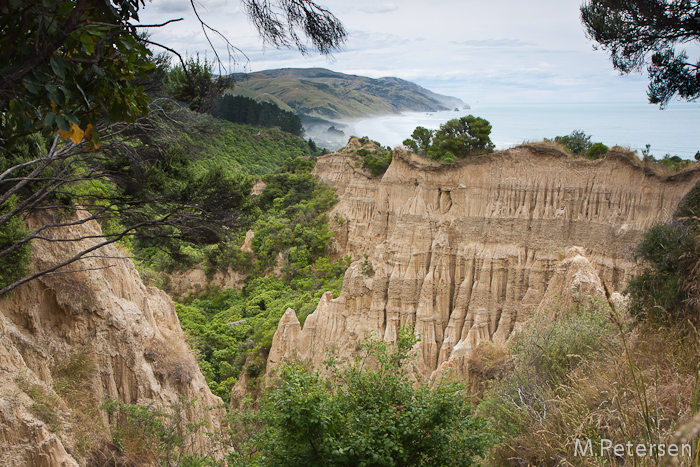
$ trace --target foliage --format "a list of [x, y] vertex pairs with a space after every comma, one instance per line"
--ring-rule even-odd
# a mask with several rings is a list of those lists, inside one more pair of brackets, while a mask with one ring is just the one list
[[[0, 252], [4, 252], [17, 245], [18, 247], [6, 255], [0, 262], [0, 291], [25, 275], [29, 270], [29, 264], [31, 253], [28, 243], [18, 245], [18, 243], [28, 234], [20, 217], [14, 217], [8, 222], [0, 226]], [[10, 198], [4, 206], [0, 205], [0, 216], [5, 215], [17, 205], [17, 195]], [[2, 169], [2, 162], [0, 162], [0, 172]]]
[[[504, 377], [492, 383], [478, 407], [478, 413], [488, 417], [499, 432], [505, 435], [505, 440], [491, 452], [491, 465], [510, 465], [509, 459], [518, 459], [530, 465], [544, 465], [555, 459], [552, 446], [561, 442], [561, 437], [567, 442], [571, 430], [557, 431], [559, 411], [563, 409], [557, 396], [572, 383], [570, 378], [581, 366], [594, 365], [603, 358], [602, 351], [618, 344], [616, 329], [609, 319], [610, 310], [606, 303], [594, 303], [588, 307], [560, 310], [556, 320], [552, 320], [543, 315], [532, 318], [526, 327], [516, 334], [509, 346], [513, 361], [513, 370]], [[583, 435], [594, 436], [590, 431]]]
[[413, 132], [410, 139], [404, 140], [403, 145], [405, 146], [416, 154], [427, 155], [429, 149], [431, 145], [434, 132], [418, 125]]
[[[433, 138], [433, 147], [438, 149], [442, 158], [448, 152], [460, 158], [466, 155], [491, 152], [494, 146], [489, 137], [492, 128], [488, 121], [481, 118], [470, 115], [469, 116], [452, 120], [440, 125]], [[430, 149], [428, 153], [430, 156]]]
[[695, 221], [681, 221], [676, 219], [664, 224], [660, 224], [648, 229], [636, 249], [636, 256], [643, 261], [644, 267], [640, 273], [629, 281], [628, 288], [631, 298], [630, 310], [633, 316], [646, 317], [659, 321], [683, 319], [692, 311], [687, 302], [690, 298], [689, 289], [695, 277], [694, 271], [695, 265], [700, 257], [698, 253], [698, 231]]
[[196, 148], [200, 148], [198, 158], [200, 165], [226, 165], [230, 170], [258, 176], [271, 173], [279, 169], [286, 159], [307, 158], [312, 158], [322, 154], [322, 150], [313, 143], [292, 134], [272, 128], [268, 129], [257, 128], [246, 124], [235, 124], [206, 115], [197, 115], [196, 128], [202, 131], [189, 133], [192, 143]]
[[[10, 211], [0, 216], [0, 229], [9, 222], [58, 200], [54, 207], [66, 210], [60, 222], [54, 219], [0, 252], [0, 258], [7, 256], [30, 241], [37, 240], [49, 229], [81, 224], [94, 220], [104, 220], [118, 231], [108, 232], [95, 243], [71, 257], [15, 281], [0, 290], [3, 295], [17, 286], [79, 260], [91, 251], [129, 236], [147, 227], [141, 237], [160, 236], [153, 232], [164, 225], [166, 235], [194, 235], [200, 241], [211, 242], [240, 220], [240, 196], [227, 197], [246, 183], [239, 177], [215, 166], [207, 174], [190, 172], [187, 178], [159, 165], [169, 148], [155, 147], [143, 142], [144, 134], [161, 131], [172, 123], [173, 108], [160, 100], [150, 103], [144, 85], [149, 77], [171, 83], [171, 90], [200, 110], [205, 105], [202, 99], [221, 87], [211, 80], [211, 64], [193, 58], [175, 68], [166, 80], [167, 58], [161, 54], [153, 58], [146, 44], [156, 45], [137, 29], [163, 25], [136, 25], [143, 0], [53, 2], [14, 0], [0, 4], [2, 34], [0, 40], [4, 52], [0, 61], [0, 118], [1, 160], [17, 161], [1, 173], [0, 209]], [[344, 41], [343, 27], [332, 14], [307, 0], [301, 6], [294, 0], [273, 0], [263, 9], [249, 8], [251, 19], [266, 38], [272, 34], [280, 41], [290, 40], [304, 52], [308, 50], [300, 38], [305, 35], [322, 54], [330, 53]], [[99, 178], [121, 188], [120, 182], [128, 181], [131, 191], [129, 197], [104, 191], [97, 197], [92, 192], [89, 207], [76, 201], [76, 185], [93, 184]], [[49, 142], [39, 147], [39, 157], [25, 161], [17, 160], [18, 140], [29, 135]], [[304, 17], [278, 17], [276, 12], [279, 5]], [[82, 208], [87, 215], [76, 221], [66, 215]], [[19, 198], [13, 208], [8, 207], [9, 198], [21, 192], [30, 193]], [[215, 30], [202, 23], [205, 35]], [[157, 113], [160, 120], [145, 118], [150, 113]], [[235, 48], [220, 34], [231, 53]], [[138, 187], [152, 175], [158, 178]], [[40, 189], [32, 191], [30, 187], [38, 184]], [[151, 197], [137, 199], [136, 194]], [[205, 222], [198, 226], [197, 217]]]
[[56, 2], [48, 0], [16, 0], [2, 3], [0, 7], [0, 50], [5, 51], [0, 61], [0, 136], [5, 145], [14, 138], [43, 130], [73, 133], [78, 141], [85, 139], [97, 144], [99, 136], [97, 131], [92, 131], [101, 123], [130, 122], [147, 113], [147, 97], [137, 81], [153, 66], [148, 58], [152, 55], [132, 24], [137, 21], [141, 0]]
[[440, 125], [439, 129], [435, 131], [428, 130], [422, 127], [417, 127], [414, 131], [411, 138], [404, 141], [404, 146], [417, 154], [426, 155], [430, 158], [450, 163], [468, 156], [493, 152], [494, 146], [489, 137], [492, 127], [487, 120], [470, 115], [457, 119], [453, 119]]
[[554, 138], [554, 142], [561, 144], [575, 155], [580, 156], [586, 155], [588, 150], [592, 147], [591, 136], [586, 134], [580, 130], [574, 130], [570, 135], [562, 136], [558, 136]]
[[697, 285], [697, 265], [700, 260], [700, 251], [698, 241], [698, 214], [700, 210], [700, 185], [696, 184], [680, 202], [671, 220], [666, 223], [654, 226], [646, 232], [635, 250], [636, 258], [641, 261], [643, 267], [640, 273], [631, 279], [628, 284], [628, 291], [630, 295], [630, 311], [636, 318], [647, 318], [654, 322], [677, 322], [695, 318], [700, 295]]
[[297, 270], [308, 268], [318, 259], [328, 254], [333, 234], [330, 230], [326, 213], [337, 201], [333, 190], [320, 182], [310, 174], [313, 165], [300, 160], [288, 160], [277, 173], [262, 177], [268, 186], [263, 193], [255, 199], [256, 204], [263, 212], [254, 225], [255, 236], [251, 244], [260, 268], [264, 270], [275, 263], [279, 254], [283, 253], [287, 259], [288, 268], [287, 276], [295, 275]]
[[176, 309], [182, 326], [192, 340], [193, 347], [197, 350], [200, 367], [212, 391], [228, 403], [233, 386], [243, 372], [254, 377], [261, 375], [264, 371], [273, 336], [282, 315], [287, 308], [296, 309], [301, 322], [312, 312], [324, 292], [331, 291], [337, 296], [342, 286], [343, 273], [349, 265], [349, 257], [333, 262], [326, 258], [319, 258], [312, 267], [294, 277], [292, 281], [270, 277], [251, 278], [242, 291], [213, 288], [196, 298], [192, 297], [181, 303], [176, 303]]
[[598, 142], [591, 145], [586, 152], [586, 156], [588, 159], [595, 160], [605, 156], [607, 153], [609, 148], [602, 143]]
[[[188, 422], [187, 415], [188, 411], [192, 411], [196, 401], [180, 401], [172, 404], [165, 410], [156, 408], [152, 405], [126, 404], [120, 400], [108, 399], [100, 406], [110, 416], [111, 424], [112, 443], [118, 447], [121, 454], [127, 457], [135, 457], [139, 464], [149, 464], [154, 462], [165, 467], [186, 466], [210, 466], [219, 464], [213, 456], [221, 447], [216, 438], [217, 434], [202, 420]], [[196, 438], [209, 438], [212, 451], [203, 453], [202, 444]]]
[[[199, 354], [200, 365], [213, 392], [228, 402], [232, 387], [243, 372], [255, 378], [264, 372], [268, 353], [280, 318], [288, 307], [295, 309], [301, 322], [315, 309], [315, 305], [325, 291], [332, 291], [336, 296], [340, 293], [343, 275], [350, 263], [349, 257], [332, 261], [328, 258], [332, 237], [326, 214], [336, 201], [332, 190], [321, 183], [310, 173], [314, 165], [313, 161], [298, 158], [285, 160], [277, 172], [262, 177], [267, 184], [266, 190], [254, 199], [255, 217], [250, 226], [255, 235], [252, 242], [253, 255], [240, 252], [243, 230], [235, 242], [219, 245], [207, 253], [207, 263], [213, 268], [225, 267], [230, 264], [243, 265], [248, 277], [242, 291], [212, 289], [196, 298], [192, 297], [177, 305], [177, 310], [182, 326], [193, 340], [193, 344]], [[277, 277], [265, 277], [273, 267], [280, 267]]]
[[213, 63], [207, 61], [206, 57], [201, 61], [198, 52], [195, 57], [187, 57], [183, 63], [177, 64], [169, 70], [164, 83], [167, 91], [174, 99], [188, 104], [191, 110], [199, 112], [209, 110], [215, 98], [228, 88], [232, 87], [233, 83], [221, 76], [215, 77], [213, 73]]
[[461, 384], [440, 380], [431, 388], [426, 385], [415, 388], [407, 369], [411, 349], [417, 341], [410, 328], [403, 328], [396, 344], [391, 346], [379, 339], [368, 339], [361, 346], [363, 353], [350, 365], [338, 369], [332, 356], [327, 363], [328, 377], [319, 371], [311, 373], [299, 364], [283, 365], [280, 385], [268, 394], [262, 406], [261, 413], [266, 425], [258, 439], [261, 444], [261, 454], [256, 464], [266, 466], [298, 465], [315, 466], [395, 466], [430, 466], [473, 465], [475, 456], [482, 456], [493, 439], [483, 420], [472, 417], [465, 389]]
[[308, 52], [309, 47], [303, 40], [304, 35], [311, 42], [311, 46], [322, 54], [326, 55], [340, 48], [346, 39], [347, 34], [341, 22], [327, 10], [308, 0], [279, 0], [271, 2], [267, 0], [243, 0], [244, 6], [250, 18], [265, 42], [269, 43], [276, 47], [287, 47], [294, 45], [303, 55]]
[[606, 339], [616, 332], [609, 318], [610, 309], [607, 303], [598, 301], [586, 306], [576, 306], [569, 310], [558, 310], [557, 320], [552, 321], [543, 316], [536, 317], [528, 324], [528, 330], [515, 335], [511, 344], [511, 350], [522, 367], [527, 368], [532, 377], [539, 380], [540, 384], [555, 385], [564, 381], [567, 374], [571, 372], [585, 357], [590, 356], [602, 349]]
[[600, 44], [601, 48], [610, 53], [614, 67], [622, 73], [639, 72], [645, 65], [650, 81], [647, 94], [650, 102], [664, 107], [676, 93], [680, 98], [692, 101], [700, 97], [700, 60], [694, 65], [684, 51], [677, 52], [675, 46], [700, 41], [700, 24], [697, 20], [698, 11], [696, 3], [683, 0], [636, 0], [623, 2], [614, 0], [592, 0], [581, 6], [581, 17], [588, 36]]
[[691, 160], [683, 159], [676, 155], [672, 156], [669, 154], [665, 154], [662, 158], [658, 159], [651, 153], [651, 145], [647, 144], [645, 149], [641, 149], [642, 159], [644, 166], [653, 170], [657, 173], [662, 175], [666, 175], [686, 169], [692, 162]]
[[374, 148], [370, 149], [363, 148], [354, 152], [362, 157], [362, 167], [369, 169], [372, 176], [377, 177], [383, 175], [386, 171], [391, 163], [392, 157], [392, 151], [388, 148], [383, 148], [378, 143], [374, 143]]
[[240, 123], [247, 124], [269, 128], [272, 127], [278, 127], [283, 131], [298, 136], [302, 136], [303, 132], [303, 127], [300, 118], [294, 113], [280, 109], [277, 105], [266, 102], [259, 103], [252, 99], [245, 97], [226, 94], [218, 99], [211, 111], [213, 116], [235, 123]]

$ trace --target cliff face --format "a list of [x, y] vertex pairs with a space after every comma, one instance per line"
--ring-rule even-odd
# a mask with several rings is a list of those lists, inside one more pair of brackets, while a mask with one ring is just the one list
[[371, 179], [353, 167], [352, 155], [335, 154], [319, 158], [314, 172], [336, 189], [341, 200], [331, 213], [338, 251], [359, 259], [347, 271], [341, 296], [336, 299], [326, 295], [302, 328], [289, 310], [280, 324], [269, 358], [270, 369], [293, 353], [318, 364], [325, 359], [325, 350], [333, 348], [346, 357], [354, 353], [357, 340], [372, 332], [394, 342], [399, 328], [409, 322], [422, 337], [415, 369], [425, 378], [439, 369], [450, 365], [466, 375], [465, 360], [480, 342], [502, 342], [538, 308], [570, 306], [594, 295], [605, 301], [607, 295], [622, 291], [636, 268], [631, 252], [645, 229], [670, 217], [680, 200], [700, 178], [698, 171], [667, 179], [644, 171], [619, 154], [611, 153], [603, 161], [569, 160], [563, 154], [526, 145], [506, 151], [468, 159], [449, 167], [421, 165], [396, 151], [390, 167], [381, 179]]
[[[205, 421], [215, 428], [219, 426], [219, 409], [211, 411], [205, 407], [219, 406], [222, 400], [211, 393], [185, 340], [171, 300], [165, 293], [155, 288], [144, 286], [131, 260], [124, 257], [114, 245], [98, 249], [88, 258], [22, 286], [0, 302], [0, 465], [62, 466], [76, 465], [76, 460], [90, 453], [81, 452], [79, 436], [85, 429], [85, 420], [76, 424], [74, 408], [56, 384], [57, 370], [80, 355], [85, 371], [79, 386], [88, 389], [81, 404], [97, 408], [108, 397], [130, 404], [154, 404], [155, 408], [169, 410], [174, 404], [196, 400], [192, 406], [185, 405], [184, 418], [188, 421]], [[96, 243], [94, 238], [77, 242], [33, 242], [33, 268], [54, 263]], [[92, 222], [48, 234], [54, 238], [74, 238], [100, 234], [99, 226]], [[104, 433], [109, 420], [105, 411], [92, 411], [95, 431], [87, 435], [94, 437]], [[58, 418], [50, 424], [36, 409], [47, 400]], [[201, 448], [207, 441], [202, 437], [194, 442]]]

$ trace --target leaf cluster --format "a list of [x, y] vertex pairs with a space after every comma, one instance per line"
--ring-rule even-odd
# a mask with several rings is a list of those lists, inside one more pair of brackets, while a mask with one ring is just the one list
[[635, 0], [631, 1], [609, 0], [593, 0], [581, 5], [581, 17], [588, 36], [600, 44], [601, 48], [610, 53], [614, 67], [622, 73], [641, 71], [646, 66], [650, 81], [647, 94], [650, 102], [664, 107], [676, 93], [681, 98], [691, 101], [700, 97], [700, 61], [694, 64], [689, 60], [685, 51], [676, 51], [675, 46], [682, 44], [700, 41], [700, 24], [697, 19], [699, 12], [697, 3], [684, 0]]
[[[147, 113], [148, 99], [138, 81], [152, 66], [149, 60], [151, 53], [130, 22], [138, 20], [138, 11], [142, 4], [140, 0], [104, 1], [90, 2], [82, 0], [74, 2], [11, 0], [0, 4], [0, 51], [0, 138], [12, 144], [15, 138], [42, 130], [70, 132], [72, 124], [86, 132], [100, 123], [130, 122]], [[95, 131], [87, 137], [97, 144], [99, 136]]]
[[202, 112], [207, 111], [211, 108], [215, 101], [225, 90], [233, 87], [233, 83], [227, 78], [213, 75], [213, 64], [205, 58], [201, 60], [198, 52], [194, 57], [188, 56], [184, 61], [169, 69], [164, 81], [166, 92], [176, 100], [188, 104], [190, 109], [196, 112]]
[[309, 49], [304, 36], [311, 42], [312, 47], [319, 51], [323, 55], [328, 55], [333, 51], [339, 49], [346, 40], [347, 34], [341, 22], [329, 11], [313, 2], [306, 0], [243, 0], [244, 6], [250, 18], [265, 42], [277, 47], [287, 47], [294, 46], [303, 54], [307, 54]]

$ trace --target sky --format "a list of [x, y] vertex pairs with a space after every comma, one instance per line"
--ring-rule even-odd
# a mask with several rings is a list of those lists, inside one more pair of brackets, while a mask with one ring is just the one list
[[[594, 43], [586, 37], [580, 19], [579, 7], [582, 0], [495, 0], [491, 1], [447, 0], [315, 0], [342, 21], [349, 35], [346, 45], [330, 58], [311, 53], [304, 57], [295, 49], [279, 49], [264, 45], [244, 13], [238, 0], [200, 0], [195, 4], [202, 19], [223, 34], [241, 51], [235, 63], [229, 63], [225, 46], [211, 34], [214, 45], [229, 71], [252, 72], [285, 67], [304, 68], [320, 67], [343, 73], [374, 77], [393, 76], [414, 82], [437, 93], [457, 97], [471, 105], [518, 103], [646, 102], [647, 79], [639, 74], [622, 76], [614, 69], [606, 52], [594, 49]], [[185, 54], [193, 55], [198, 52], [211, 60], [214, 55], [188, 0], [150, 0], [140, 14], [141, 24], [153, 24], [179, 18], [184, 20], [152, 31], [152, 39]]]

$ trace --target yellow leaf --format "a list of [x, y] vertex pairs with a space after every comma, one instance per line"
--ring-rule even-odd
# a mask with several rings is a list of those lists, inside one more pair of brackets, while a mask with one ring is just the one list
[[85, 149], [86, 153], [89, 150], [95, 150], [99, 149], [100, 145], [99, 140], [97, 143], [93, 143], [92, 136], [93, 126], [92, 124], [88, 124], [84, 133], [84, 138], [87, 143]]
[[71, 123], [69, 132], [65, 132], [59, 129], [58, 131], [62, 139], [70, 138], [73, 143], [77, 145], [82, 141], [85, 133], [78, 125]]

